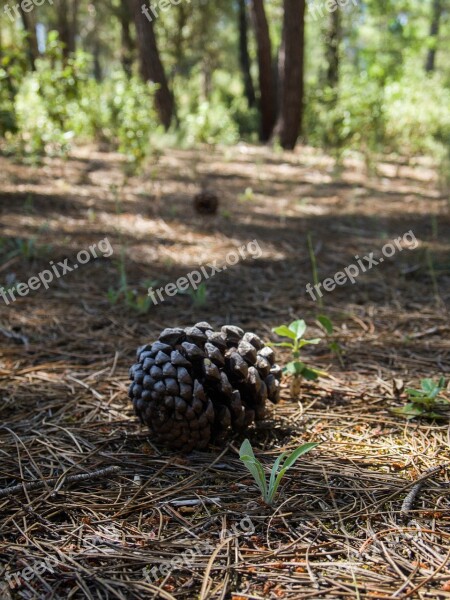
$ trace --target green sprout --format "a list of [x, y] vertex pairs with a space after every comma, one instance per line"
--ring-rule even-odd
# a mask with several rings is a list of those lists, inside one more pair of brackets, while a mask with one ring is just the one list
[[320, 338], [310, 339], [304, 339], [303, 336], [307, 327], [304, 320], [298, 320], [293, 322], [289, 326], [284, 325], [274, 328], [272, 331], [281, 337], [289, 338], [290, 342], [282, 342], [273, 344], [274, 346], [290, 348], [291, 349], [294, 360], [288, 363], [283, 370], [287, 374], [293, 376], [291, 390], [294, 395], [297, 395], [299, 391], [299, 385], [301, 378], [308, 380], [315, 380], [320, 376], [326, 376], [325, 372], [309, 367], [303, 362], [299, 360], [300, 352], [301, 348], [307, 345], [316, 345], [321, 341]]
[[206, 305], [207, 301], [207, 286], [203, 281], [196, 289], [192, 288], [189, 288], [188, 293], [192, 300], [194, 307], [200, 308]]
[[[148, 313], [153, 304], [151, 299], [147, 293], [140, 293], [138, 289], [133, 288], [129, 285], [126, 267], [126, 257], [125, 248], [122, 248], [119, 260], [117, 262], [117, 266], [119, 273], [119, 278], [118, 287], [109, 287], [107, 294], [108, 303], [112, 306], [122, 304], [128, 308], [140, 314], [144, 314]], [[145, 280], [142, 284], [145, 290], [158, 284], [158, 280]]]
[[333, 354], [337, 357], [342, 367], [345, 366], [342, 355], [342, 349], [338, 341], [334, 337], [334, 326], [332, 320], [328, 316], [321, 314], [316, 317], [316, 319], [319, 324], [325, 332], [327, 339], [328, 343], [328, 347]]
[[448, 400], [441, 395], [446, 388], [445, 378], [442, 376], [436, 384], [431, 378], [426, 378], [421, 380], [421, 389], [417, 390], [412, 388], [407, 388], [406, 391], [409, 401], [404, 407], [392, 409], [394, 413], [405, 416], [409, 420], [418, 417], [423, 417], [433, 419], [440, 419], [445, 418], [443, 414], [434, 411], [442, 406], [450, 404]]
[[279, 486], [283, 477], [288, 469], [294, 465], [298, 458], [311, 450], [319, 444], [317, 443], [306, 443], [299, 447], [291, 453], [287, 452], [283, 452], [276, 460], [271, 470], [269, 482], [268, 485], [263, 466], [256, 458], [251, 445], [247, 438], [241, 445], [239, 453], [240, 459], [252, 475], [261, 492], [262, 498], [266, 504], [272, 505]]

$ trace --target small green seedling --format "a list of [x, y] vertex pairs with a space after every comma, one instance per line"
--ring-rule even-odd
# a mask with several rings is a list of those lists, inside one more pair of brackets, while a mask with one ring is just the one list
[[251, 445], [247, 438], [242, 444], [239, 451], [240, 459], [251, 473], [261, 492], [262, 498], [266, 504], [272, 505], [279, 486], [283, 477], [288, 469], [294, 465], [298, 458], [311, 450], [319, 444], [317, 443], [306, 443], [299, 447], [291, 453], [287, 452], [283, 452], [276, 460], [271, 470], [269, 485], [267, 482], [263, 466], [256, 458]]
[[421, 380], [421, 389], [417, 390], [412, 388], [407, 388], [406, 391], [409, 401], [404, 407], [392, 409], [394, 413], [405, 416], [408, 420], [418, 417], [423, 417], [433, 419], [441, 419], [446, 417], [442, 414], [435, 412], [441, 406], [450, 404], [448, 400], [440, 395], [446, 388], [445, 378], [442, 376], [436, 384], [431, 378], [426, 378]]
[[239, 195], [239, 201], [243, 202], [247, 201], [251, 201], [254, 200], [254, 192], [252, 188], [251, 187], [247, 187], [243, 193]]
[[346, 366], [345, 365], [342, 356], [342, 349], [339, 343], [334, 337], [334, 326], [330, 318], [325, 315], [321, 314], [316, 317], [316, 320], [326, 333], [328, 343], [328, 347], [333, 354], [337, 357], [342, 367]]
[[189, 288], [188, 293], [192, 300], [193, 304], [196, 308], [200, 308], [206, 305], [207, 301], [207, 286], [203, 281], [196, 289], [192, 288]]
[[307, 340], [302, 337], [305, 332], [307, 327], [304, 320], [299, 320], [292, 322], [289, 326], [284, 325], [274, 328], [272, 331], [281, 337], [289, 338], [291, 341], [272, 344], [275, 346], [282, 347], [286, 347], [291, 349], [294, 360], [288, 363], [284, 369], [284, 372], [293, 377], [291, 390], [295, 396], [299, 391], [299, 383], [302, 378], [309, 380], [315, 380], [321, 375], [326, 376], [325, 372], [309, 367], [303, 362], [299, 360], [300, 351], [304, 346], [312, 344], [316, 345], [321, 341], [320, 338], [311, 339]]
[[[119, 259], [117, 263], [119, 274], [119, 278], [118, 287], [109, 287], [107, 294], [108, 300], [111, 306], [121, 303], [130, 309], [140, 314], [144, 314], [148, 313], [153, 304], [152, 300], [147, 293], [140, 293], [138, 289], [133, 288], [129, 285], [126, 267], [126, 262], [125, 249], [123, 248]], [[158, 281], [154, 280], [147, 280], [142, 283], [144, 290], [157, 285]]]

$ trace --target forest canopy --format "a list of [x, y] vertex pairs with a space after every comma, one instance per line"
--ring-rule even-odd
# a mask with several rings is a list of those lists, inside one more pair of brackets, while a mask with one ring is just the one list
[[159, 0], [145, 5], [141, 0], [118, 0], [94, 3], [82, 0], [3, 2], [0, 13], [0, 130], [5, 151], [30, 155], [66, 152], [73, 140], [97, 142], [125, 153], [133, 170], [161, 144], [234, 143], [239, 140], [264, 141], [291, 148], [299, 141], [328, 150], [339, 161], [348, 149], [362, 152], [369, 161], [375, 153], [397, 153], [407, 157], [430, 153], [445, 170], [449, 160], [450, 134], [450, 57], [448, 53], [450, 30], [448, 0], [410, 0], [378, 2], [374, 0], [252, 1]]

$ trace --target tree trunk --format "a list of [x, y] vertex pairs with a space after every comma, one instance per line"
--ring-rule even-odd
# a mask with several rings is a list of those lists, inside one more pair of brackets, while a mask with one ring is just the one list
[[430, 36], [432, 45], [429, 49], [425, 67], [426, 72], [433, 72], [435, 69], [435, 65], [436, 53], [437, 49], [436, 47], [439, 33], [440, 23], [442, 12], [442, 0], [433, 0], [432, 13], [432, 18], [430, 30]]
[[248, 47], [248, 23], [246, 5], [246, 0], [238, 0], [239, 4], [239, 48], [240, 64], [243, 76], [245, 95], [250, 109], [256, 104], [256, 97], [250, 68], [251, 64]]
[[119, 20], [121, 29], [121, 61], [122, 67], [127, 76], [130, 77], [132, 73], [132, 69], [134, 50], [135, 47], [132, 39], [130, 25], [132, 20], [132, 16], [128, 0], [122, 0], [116, 14]]
[[252, 14], [257, 44], [257, 48], [259, 72], [260, 103], [261, 117], [261, 132], [260, 136], [262, 141], [268, 141], [271, 137], [276, 119], [276, 95], [275, 80], [272, 65], [272, 51], [270, 35], [263, 0], [252, 0]]
[[[146, 4], [142, 5], [142, 0], [131, 0], [133, 9], [137, 35], [137, 43], [140, 62], [140, 73], [142, 78], [145, 82], [149, 81], [158, 84], [158, 89], [155, 94], [155, 102], [157, 111], [160, 119], [166, 130], [169, 128], [174, 112], [174, 100], [168, 84], [164, 69], [160, 57], [152, 22], [153, 16]], [[147, 8], [147, 12], [148, 18], [143, 12], [143, 8]]]
[[326, 84], [333, 89], [338, 87], [339, 79], [339, 74], [340, 56], [339, 56], [342, 33], [341, 24], [341, 9], [338, 5], [337, 10], [330, 13], [330, 24], [326, 39], [326, 49], [327, 65]]
[[306, 5], [305, 0], [284, 0], [283, 38], [279, 59], [280, 97], [280, 107], [275, 134], [279, 139], [283, 148], [288, 149], [294, 148], [301, 130], [303, 111], [304, 79], [304, 43], [305, 13]]
[[102, 82], [103, 76], [102, 69], [100, 59], [101, 48], [100, 43], [98, 39], [96, 39], [92, 50], [93, 58], [93, 65], [94, 77], [97, 82]]
[[76, 48], [78, 6], [79, 0], [73, 0], [70, 2], [60, 0], [57, 5], [57, 27], [60, 41], [63, 43], [63, 57], [66, 59], [75, 52]]
[[20, 6], [20, 13], [23, 27], [26, 34], [27, 53], [30, 66], [32, 71], [36, 70], [35, 62], [39, 55], [38, 45], [37, 40], [36, 31], [32, 16], [28, 13], [26, 13]]

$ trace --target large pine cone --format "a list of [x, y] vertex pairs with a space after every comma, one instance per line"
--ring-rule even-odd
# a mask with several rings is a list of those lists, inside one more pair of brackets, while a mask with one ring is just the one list
[[136, 413], [144, 424], [148, 425], [156, 442], [184, 452], [205, 448], [210, 441], [220, 441], [230, 427], [236, 431], [242, 430], [251, 423], [265, 418], [267, 398], [274, 403], [278, 402], [281, 373], [281, 368], [275, 364], [274, 351], [263, 343], [258, 336], [234, 326], [223, 326], [220, 332], [215, 332], [208, 323], [202, 322], [188, 328], [172, 328], [163, 330], [157, 342], [139, 348], [137, 353], [138, 363], [130, 368], [131, 385], [129, 391]]

